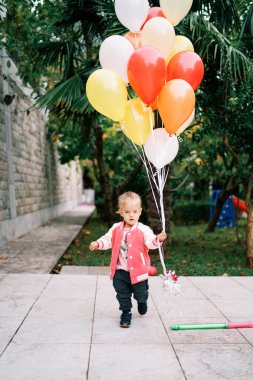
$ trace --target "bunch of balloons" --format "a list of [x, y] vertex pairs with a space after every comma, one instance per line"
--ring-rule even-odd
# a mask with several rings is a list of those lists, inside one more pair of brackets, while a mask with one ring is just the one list
[[[150, 7], [148, 0], [115, 0], [115, 12], [120, 22], [129, 30], [124, 36], [118, 35], [113, 35], [105, 39], [100, 46], [99, 55], [100, 63], [102, 68], [93, 72], [88, 79], [86, 87], [86, 94], [91, 105], [99, 112], [114, 121], [119, 122], [125, 135], [130, 139], [143, 160], [161, 221], [163, 230], [165, 230], [165, 223], [163, 199], [163, 191], [169, 169], [165, 167], [176, 157], [179, 147], [177, 135], [184, 131], [192, 122], [195, 116], [195, 91], [201, 83], [204, 73], [204, 66], [200, 57], [194, 52], [194, 48], [190, 40], [184, 36], [175, 34], [174, 28], [186, 15], [190, 10], [193, 0], [160, 0], [160, 7]], [[153, 129], [155, 123], [153, 111], [157, 109], [165, 127]], [[162, 248], [158, 247], [164, 275], [167, 273], [164, 263]], [[128, 96], [127, 86], [131, 86], [137, 96], [131, 99]], [[157, 190], [160, 200], [156, 201], [152, 184]], [[155, 173], [150, 163], [157, 169]]]
[[[195, 53], [191, 41], [184, 36], [175, 35], [174, 27], [182, 20], [191, 8], [192, 0], [160, 0], [160, 7], [149, 7], [148, 0], [115, 0], [115, 12], [120, 22], [130, 30], [125, 36], [113, 35], [107, 38], [102, 42], [99, 52], [101, 68], [92, 73], [88, 79], [86, 89], [88, 99], [93, 107], [103, 115], [121, 124], [123, 133], [136, 145], [143, 146], [147, 157], [157, 169], [171, 162], [176, 156], [178, 149], [178, 141], [174, 134], [178, 134], [184, 131], [192, 122], [195, 116], [195, 91], [201, 83], [204, 73], [204, 66], [200, 57]], [[154, 124], [153, 112], [157, 108], [165, 128], [153, 130]], [[136, 93], [136, 98], [129, 100], [127, 89], [129, 84]]]

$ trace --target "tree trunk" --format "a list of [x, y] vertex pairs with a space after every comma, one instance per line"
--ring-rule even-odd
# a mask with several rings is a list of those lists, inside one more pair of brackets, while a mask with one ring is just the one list
[[211, 218], [205, 231], [206, 233], [213, 232], [214, 232], [216, 225], [217, 222], [221, 213], [223, 206], [228, 197], [234, 193], [238, 186], [238, 184], [234, 185], [235, 186], [232, 185], [233, 181], [233, 177], [229, 177], [227, 180], [225, 185], [224, 185], [222, 190], [219, 195], [214, 211], [212, 218]]
[[214, 210], [214, 212], [211, 219], [210, 220], [206, 229], [205, 232], [209, 233], [210, 232], [214, 232], [215, 228], [222, 210], [224, 204], [230, 194], [227, 192], [222, 191], [219, 196], [216, 204]]
[[246, 242], [246, 266], [249, 268], [253, 269], [253, 204], [251, 201], [249, 206], [249, 203], [247, 206], [247, 223]]
[[253, 267], [253, 204], [252, 197], [253, 177], [253, 167], [252, 165], [251, 172], [251, 173], [247, 187], [246, 201], [247, 209], [247, 220], [246, 241], [246, 265], [247, 267], [252, 269]]
[[97, 121], [95, 119], [94, 124], [94, 133], [96, 142], [95, 151], [95, 157], [97, 161], [99, 171], [100, 183], [104, 196], [105, 207], [104, 209], [107, 221], [110, 226], [113, 224], [115, 218], [112, 198], [112, 189], [110, 185], [108, 172], [106, 167], [104, 158], [103, 153], [103, 132]]

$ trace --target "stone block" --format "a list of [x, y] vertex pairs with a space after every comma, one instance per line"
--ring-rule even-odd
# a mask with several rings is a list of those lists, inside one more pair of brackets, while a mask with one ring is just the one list
[[92, 323], [92, 319], [83, 317], [75, 318], [65, 318], [63, 314], [62, 317], [53, 317], [47, 318], [34, 316], [30, 316], [25, 320], [17, 334], [15, 336], [14, 343], [19, 345], [23, 344], [27, 344], [35, 342], [39, 344], [89, 344], [91, 340]]
[[0, 210], [0, 221], [6, 220], [9, 219], [10, 216], [9, 211], [8, 209], [3, 209], [5, 210]]
[[19, 345], [12, 343], [7, 349], [4, 356], [1, 361], [0, 366], [0, 378], [6, 380], [50, 380], [68, 380], [72, 379], [77, 380], [81, 380], [85, 379], [88, 366], [90, 344], [40, 344], [32, 342], [23, 345]]
[[91, 354], [88, 378], [93, 380], [97, 379], [110, 380], [122, 379], [127, 380], [152, 380], [161, 378], [168, 379], [182, 380], [185, 379], [174, 352], [169, 343], [156, 345], [157, 344], [130, 344], [124, 343], [124, 335], [131, 334], [131, 330], [127, 331], [122, 329], [122, 339], [121, 343], [93, 344], [91, 350]]
[[175, 344], [174, 348], [185, 374], [185, 377], [190, 380], [198, 380], [202, 377], [207, 380], [231, 379], [242, 380], [249, 380], [253, 378], [253, 363], [252, 359], [253, 351], [252, 347], [246, 344], [223, 344]]

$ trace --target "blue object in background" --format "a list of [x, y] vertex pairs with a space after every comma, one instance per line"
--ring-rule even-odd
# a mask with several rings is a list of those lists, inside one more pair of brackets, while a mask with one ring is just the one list
[[[229, 196], [229, 197], [225, 202], [218, 220], [216, 224], [216, 226], [221, 228], [228, 227], [235, 227], [236, 225], [236, 217], [233, 203], [232, 198], [232, 196]], [[213, 214], [214, 208], [217, 202], [221, 190], [213, 190], [210, 199], [210, 218], [211, 220]]]

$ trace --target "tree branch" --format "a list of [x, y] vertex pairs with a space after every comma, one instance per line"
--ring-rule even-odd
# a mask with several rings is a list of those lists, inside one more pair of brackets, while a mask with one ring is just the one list
[[232, 155], [233, 157], [233, 159], [230, 165], [231, 167], [231, 164], [233, 168], [233, 165], [238, 163], [238, 156], [236, 152], [233, 148], [229, 143], [228, 140], [228, 138], [225, 134], [223, 137], [223, 144], [228, 150]]
[[138, 173], [142, 165], [142, 161], [143, 160], [139, 159], [134, 168], [127, 178], [118, 185], [116, 189], [114, 189], [114, 192], [116, 196], [122, 192], [128, 185], [131, 181], [133, 181], [136, 176]]

